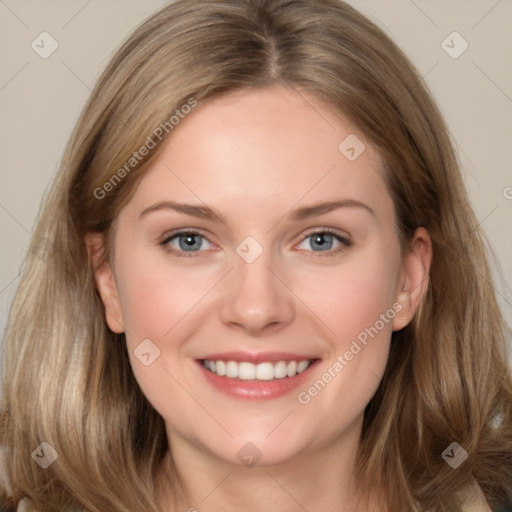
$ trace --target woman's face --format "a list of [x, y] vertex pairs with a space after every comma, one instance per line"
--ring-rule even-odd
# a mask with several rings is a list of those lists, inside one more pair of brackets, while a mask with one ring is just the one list
[[323, 449], [345, 437], [358, 437], [364, 410], [380, 383], [387, 361], [392, 331], [403, 327], [414, 315], [427, 266], [428, 235], [417, 234], [414, 249], [402, 259], [396, 228], [393, 203], [385, 185], [377, 154], [356, 127], [317, 102], [313, 96], [278, 86], [260, 90], [231, 93], [203, 104], [182, 120], [116, 220], [113, 266], [97, 271], [98, 285], [107, 310], [107, 321], [113, 331], [125, 331], [132, 368], [144, 394], [165, 420], [172, 448], [194, 450], [234, 464], [275, 464], [311, 450]]

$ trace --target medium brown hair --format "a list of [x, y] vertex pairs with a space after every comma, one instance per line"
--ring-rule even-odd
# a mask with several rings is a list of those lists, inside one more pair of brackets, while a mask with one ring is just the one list
[[[394, 201], [401, 242], [404, 249], [416, 227], [426, 227], [434, 244], [429, 289], [411, 325], [393, 335], [389, 361], [382, 383], [366, 409], [357, 465], [359, 487], [381, 493], [390, 511], [458, 511], [455, 492], [475, 480], [493, 507], [505, 502], [512, 485], [512, 386], [505, 339], [506, 327], [496, 301], [483, 236], [469, 204], [449, 135], [438, 109], [420, 76], [397, 46], [375, 25], [341, 0], [179, 0], [156, 13], [133, 32], [112, 59], [93, 90], [70, 139], [52, 187], [45, 200], [24, 264], [21, 281], [11, 310], [3, 350], [3, 377], [2, 442], [8, 486], [3, 491], [13, 506], [26, 496], [40, 512], [81, 510], [123, 512], [158, 511], [156, 480], [168, 447], [163, 420], [147, 401], [132, 375], [124, 337], [108, 330], [84, 237], [93, 231], [110, 237], [113, 220], [173, 131], [170, 127], [145, 158], [135, 163], [102, 199], [97, 194], [146, 142], [155, 130], [192, 99], [200, 104], [218, 95], [245, 88], [260, 88], [276, 83], [311, 94], [351, 119], [378, 151], [384, 163], [384, 173]], [[44, 440], [60, 454], [52, 465], [43, 471], [32, 459], [31, 452]], [[455, 471], [441, 457], [441, 452], [455, 440], [468, 452], [468, 459]]]

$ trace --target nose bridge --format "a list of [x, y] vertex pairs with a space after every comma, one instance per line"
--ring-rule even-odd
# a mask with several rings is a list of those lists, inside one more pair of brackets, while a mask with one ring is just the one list
[[236, 324], [255, 334], [262, 330], [268, 325], [288, 324], [293, 318], [294, 311], [290, 292], [286, 288], [274, 274], [278, 272], [271, 250], [265, 248], [250, 236], [237, 246], [234, 258], [234, 267], [230, 275], [226, 294], [223, 298], [221, 317], [225, 324]]

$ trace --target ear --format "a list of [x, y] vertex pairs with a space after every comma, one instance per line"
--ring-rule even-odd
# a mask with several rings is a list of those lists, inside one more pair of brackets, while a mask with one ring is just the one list
[[430, 266], [432, 259], [432, 243], [426, 228], [420, 227], [416, 231], [405, 255], [403, 259], [401, 272], [397, 290], [396, 301], [401, 304], [402, 308], [398, 314], [393, 318], [393, 330], [396, 331], [401, 329], [407, 325], [414, 316], [428, 287]]
[[88, 233], [85, 237], [85, 242], [88, 249], [90, 259], [94, 270], [96, 286], [98, 290], [105, 308], [106, 317], [106, 321], [110, 329], [115, 333], [121, 333], [125, 331], [120, 300], [111, 264], [108, 260], [102, 261], [105, 250], [104, 239], [103, 235], [96, 233]]

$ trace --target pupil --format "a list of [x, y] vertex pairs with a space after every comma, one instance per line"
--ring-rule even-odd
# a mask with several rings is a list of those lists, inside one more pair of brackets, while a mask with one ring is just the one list
[[[332, 236], [328, 234], [324, 233], [319, 233], [321, 234], [317, 234], [314, 238], [314, 243], [318, 245], [318, 247], [322, 250], [327, 250], [331, 248], [332, 244]], [[326, 242], [326, 238], [327, 236], [328, 240]]]
[[186, 235], [182, 235], [179, 240], [180, 240], [180, 248], [183, 249], [195, 248], [199, 249], [201, 244], [201, 243], [196, 240], [197, 235], [193, 234], [188, 234]]

